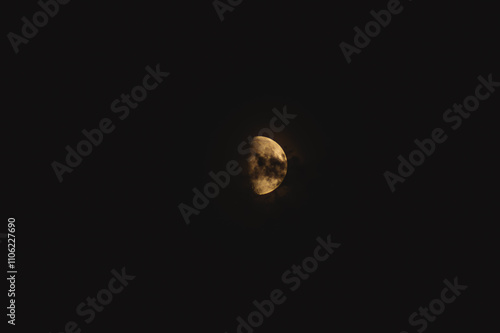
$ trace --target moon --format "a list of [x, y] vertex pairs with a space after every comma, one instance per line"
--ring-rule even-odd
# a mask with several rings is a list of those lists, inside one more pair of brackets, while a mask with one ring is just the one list
[[261, 136], [255, 136], [250, 143], [250, 150], [251, 154], [247, 161], [249, 170], [250, 181], [254, 192], [259, 195], [267, 194], [275, 190], [281, 184], [285, 177], [287, 172], [287, 160], [286, 155], [280, 145], [273, 140], [269, 138]]

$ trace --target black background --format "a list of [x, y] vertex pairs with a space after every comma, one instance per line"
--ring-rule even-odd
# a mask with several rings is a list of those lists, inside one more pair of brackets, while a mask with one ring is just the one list
[[[408, 323], [409, 315], [439, 296], [445, 279], [456, 278], [470, 287], [429, 326], [427, 332], [492, 330], [495, 311], [492, 290], [496, 229], [494, 163], [497, 150], [497, 123], [493, 120], [498, 104], [498, 91], [455, 131], [442, 121], [443, 111], [474, 93], [479, 74], [499, 81], [498, 22], [494, 2], [403, 2], [404, 10], [348, 65], [338, 45], [343, 41], [353, 44], [354, 28], [371, 20], [370, 10], [385, 9], [387, 2], [338, 1], [334, 3], [246, 0], [220, 22], [211, 2], [72, 1], [61, 9], [17, 55], [4, 37], [4, 103], [6, 155], [4, 161], [6, 186], [4, 194], [5, 219], [15, 216], [18, 260], [17, 326], [8, 330], [62, 332], [67, 321], [76, 320], [84, 332], [175, 330], [179, 332], [236, 332], [236, 316], [246, 317], [253, 309], [252, 300], [265, 300], [276, 287], [286, 291], [287, 300], [256, 332], [358, 332], [362, 331], [417, 332]], [[282, 135], [303, 145], [308, 155], [290, 185], [294, 198], [272, 205], [270, 214], [255, 209], [251, 201], [238, 202], [231, 194], [239, 189], [237, 179], [187, 226], [178, 209], [180, 202], [191, 204], [193, 187], [203, 188], [210, 171], [219, 171], [233, 156], [239, 143], [273, 116], [271, 109], [286, 106], [296, 117]], [[444, 127], [449, 138], [392, 194], [382, 174], [387, 170], [396, 172], [398, 155], [407, 156], [415, 147], [412, 140], [428, 138], [435, 127]], [[81, 130], [94, 128], [105, 116], [112, 119], [117, 128], [60, 184], [51, 167], [53, 160], [64, 162], [66, 144], [74, 147], [82, 139]], [[137, 278], [88, 326], [74, 312], [78, 304], [108, 285], [112, 270], [124, 268]], [[343, 245], [294, 293], [281, 282], [281, 274], [313, 253], [317, 237], [329, 236]], [[111, 102], [142, 82], [146, 67], [158, 65], [171, 75], [123, 122], [110, 111]], [[20, 33], [23, 16], [31, 17], [39, 8], [35, 1], [7, 2], [2, 12], [3, 31]]]

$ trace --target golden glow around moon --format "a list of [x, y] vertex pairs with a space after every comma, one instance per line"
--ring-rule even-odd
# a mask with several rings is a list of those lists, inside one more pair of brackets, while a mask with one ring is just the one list
[[269, 138], [261, 136], [257, 136], [252, 139], [250, 146], [251, 155], [248, 160], [249, 174], [252, 187], [255, 193], [262, 195], [272, 192], [281, 184], [287, 172], [287, 161], [286, 154], [278, 143]]

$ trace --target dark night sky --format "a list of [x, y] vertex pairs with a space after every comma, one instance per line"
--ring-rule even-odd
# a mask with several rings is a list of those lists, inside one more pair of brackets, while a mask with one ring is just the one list
[[[388, 2], [338, 2], [334, 4], [246, 0], [220, 23], [210, 1], [168, 3], [140, 2], [70, 2], [16, 55], [5, 37], [6, 159], [4, 163], [7, 186], [4, 210], [18, 219], [19, 313], [17, 331], [33, 327], [45, 332], [60, 332], [69, 320], [82, 321], [75, 314], [75, 306], [107, 285], [111, 269], [124, 267], [137, 277], [91, 324], [81, 326], [83, 332], [174, 330], [178, 332], [236, 332], [236, 316], [246, 316], [253, 310], [252, 301], [266, 299], [274, 288], [285, 289], [281, 274], [313, 253], [317, 238], [332, 234], [332, 240], [343, 245], [295, 292], [287, 291], [287, 301], [255, 332], [358, 332], [362, 331], [417, 332], [408, 323], [408, 316], [440, 295], [444, 279], [458, 278], [470, 288], [427, 328], [427, 332], [491, 330], [494, 326], [489, 283], [493, 281], [495, 212], [493, 171], [497, 124], [492, 120], [500, 99], [495, 92], [457, 131], [447, 130], [449, 138], [392, 194], [382, 173], [397, 170], [397, 155], [407, 156], [415, 147], [413, 140], [427, 138], [435, 127], [443, 127], [442, 113], [474, 92], [478, 76], [491, 74], [500, 81], [497, 19], [492, 3], [450, 3], [440, 8], [426, 1], [403, 2], [405, 9], [348, 65], [338, 45], [342, 40], [352, 44], [354, 28], [371, 20], [370, 11], [384, 8]], [[207, 184], [209, 171], [221, 171], [229, 159], [238, 158], [237, 145], [251, 135], [256, 135], [283, 106], [298, 116], [277, 136], [290, 160], [284, 197], [266, 200], [244, 195], [244, 176], [237, 176], [187, 227], [177, 207], [182, 202], [191, 205], [192, 189]], [[75, 146], [83, 138], [81, 130], [95, 128], [102, 118], [111, 118], [117, 128], [60, 184], [49, 164], [64, 160], [66, 145]], [[112, 101], [142, 82], [146, 67], [158, 65], [171, 74], [123, 121], [109, 109]], [[36, 11], [36, 2], [10, 3], [4, 14], [4, 33], [20, 31], [20, 18]]]

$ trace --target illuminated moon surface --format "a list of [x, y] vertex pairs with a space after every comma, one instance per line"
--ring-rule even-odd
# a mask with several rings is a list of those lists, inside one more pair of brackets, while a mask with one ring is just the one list
[[250, 148], [251, 154], [248, 160], [249, 174], [252, 188], [256, 194], [263, 195], [274, 191], [282, 182], [287, 172], [287, 161], [286, 154], [278, 143], [269, 138], [261, 136], [255, 136], [250, 143]]

